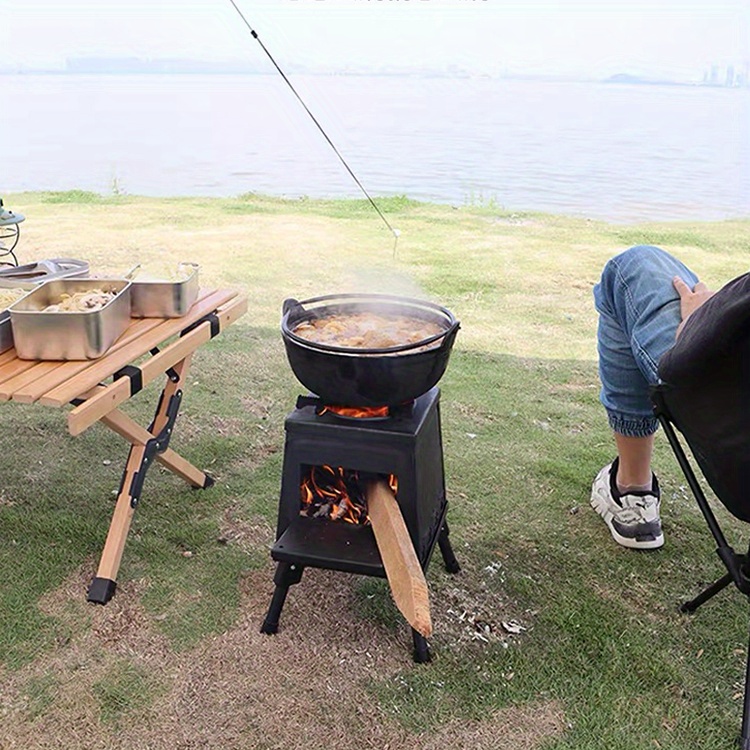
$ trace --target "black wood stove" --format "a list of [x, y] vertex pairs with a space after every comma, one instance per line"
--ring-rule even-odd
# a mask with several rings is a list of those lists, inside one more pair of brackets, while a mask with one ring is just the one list
[[[437, 542], [446, 568], [452, 574], [460, 569], [449, 542], [439, 403], [440, 390], [435, 386], [412, 401], [389, 410], [387, 414], [376, 417], [342, 417], [315, 397], [300, 397], [296, 408], [285, 420], [286, 435], [276, 541], [271, 550], [272, 559], [278, 563], [274, 579], [275, 591], [261, 631], [268, 634], [277, 633], [281, 612], [290, 586], [300, 582], [306, 566], [379, 577], [387, 577], [372, 529], [365, 523], [356, 521], [356, 512], [343, 517], [341, 504], [329, 500], [330, 493], [320, 486], [320, 475], [332, 475], [346, 486], [350, 497], [356, 496], [359, 479], [375, 476], [389, 478], [420, 564], [425, 571]], [[430, 655], [426, 639], [412, 628], [415, 662], [429, 662]], [[308, 506], [311, 485], [322, 495], [314, 512]], [[364, 522], [367, 513], [364, 507], [359, 514]]]

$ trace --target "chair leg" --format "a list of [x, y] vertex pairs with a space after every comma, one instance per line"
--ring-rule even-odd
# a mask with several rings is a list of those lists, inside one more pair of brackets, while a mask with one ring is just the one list
[[743, 704], [743, 713], [741, 735], [738, 744], [741, 750], [750, 750], [750, 644], [749, 642], [745, 674], [745, 690]]
[[700, 606], [728, 586], [733, 580], [732, 574], [727, 573], [693, 599], [682, 604], [680, 608], [680, 612], [692, 614]]

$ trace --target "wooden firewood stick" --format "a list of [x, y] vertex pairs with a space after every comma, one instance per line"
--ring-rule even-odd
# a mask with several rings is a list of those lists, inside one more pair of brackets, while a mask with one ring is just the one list
[[432, 634], [432, 628], [428, 591], [424, 573], [418, 559], [399, 507], [392, 491], [384, 480], [369, 482], [366, 493], [369, 516], [395, 603], [410, 625], [418, 632], [427, 638]]

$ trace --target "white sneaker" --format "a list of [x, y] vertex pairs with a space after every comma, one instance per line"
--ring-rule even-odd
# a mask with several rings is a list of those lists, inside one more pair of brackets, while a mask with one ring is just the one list
[[617, 472], [618, 458], [611, 464], [607, 465], [599, 472], [592, 485], [591, 504], [595, 511], [603, 518], [616, 542], [625, 547], [636, 549], [656, 549], [664, 545], [664, 541], [659, 514], [660, 502], [660, 493], [657, 477], [653, 475], [651, 490], [644, 491], [632, 491], [622, 495], [618, 490], [615, 481]]

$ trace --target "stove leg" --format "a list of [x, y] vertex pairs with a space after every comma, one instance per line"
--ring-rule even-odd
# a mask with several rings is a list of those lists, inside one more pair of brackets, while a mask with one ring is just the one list
[[279, 562], [274, 577], [275, 589], [270, 606], [263, 623], [260, 632], [266, 634], [276, 634], [278, 630], [280, 616], [290, 586], [299, 582], [305, 567], [285, 562]]
[[413, 643], [414, 645], [413, 658], [416, 663], [429, 663], [431, 660], [431, 656], [426, 639], [418, 632], [412, 628]]
[[438, 542], [447, 572], [454, 574], [460, 572], [460, 566], [454, 554], [449, 538], [449, 529], [446, 521], [444, 522], [438, 536]]

